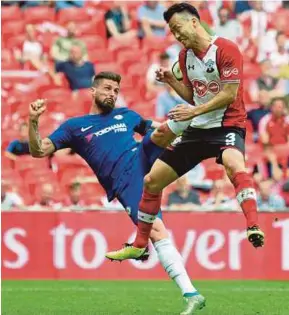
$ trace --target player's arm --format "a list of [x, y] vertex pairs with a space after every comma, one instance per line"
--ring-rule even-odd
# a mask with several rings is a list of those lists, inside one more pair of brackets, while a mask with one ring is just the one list
[[169, 117], [176, 121], [182, 121], [191, 119], [195, 117], [218, 109], [225, 108], [231, 104], [235, 101], [238, 95], [239, 84], [242, 79], [242, 56], [237, 46], [231, 43], [226, 43], [227, 46], [220, 50], [220, 51], [217, 55], [217, 61], [218, 69], [220, 74], [220, 78], [222, 85], [221, 91], [217, 94], [212, 99], [205, 103], [197, 107], [193, 107], [181, 104], [170, 111]]
[[177, 79], [173, 76], [169, 78], [167, 83], [173, 88], [180, 97], [189, 103], [193, 104], [194, 103], [193, 98], [193, 90], [191, 86], [187, 85], [186, 85], [182, 82], [177, 80]]
[[40, 158], [51, 155], [55, 150], [54, 143], [48, 138], [41, 139], [38, 126], [39, 120], [40, 115], [44, 113], [46, 109], [46, 101], [41, 99], [30, 104], [29, 109], [29, 148], [30, 152], [33, 157]]

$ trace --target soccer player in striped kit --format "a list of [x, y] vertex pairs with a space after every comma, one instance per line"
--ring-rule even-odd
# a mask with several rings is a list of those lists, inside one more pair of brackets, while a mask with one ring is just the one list
[[175, 137], [181, 134], [181, 140], [166, 150], [153, 165], [151, 171], [145, 177], [142, 199], [139, 205], [138, 230], [134, 243], [117, 251], [107, 253], [107, 257], [118, 260], [133, 259], [138, 258], [147, 253], [148, 238], [152, 224], [157, 213], [161, 202], [162, 190], [171, 183], [186, 173], [203, 160], [214, 157], [217, 163], [223, 164], [227, 174], [236, 191], [236, 197], [242, 209], [246, 219], [247, 237], [254, 247], [261, 247], [264, 243], [264, 234], [259, 227], [257, 213], [256, 193], [251, 175], [247, 173], [244, 160], [246, 125], [246, 112], [243, 100], [242, 56], [237, 46], [229, 40], [216, 36], [209, 35], [201, 25], [199, 14], [195, 7], [187, 3], [179, 3], [173, 5], [164, 13], [164, 17], [175, 37], [184, 47], [179, 56], [179, 61], [182, 77], [182, 82], [177, 80], [169, 69], [159, 69], [156, 74], [158, 80], [170, 85], [181, 97], [193, 106], [181, 104], [172, 109], [169, 115], [169, 120], [155, 131], [151, 138], [154, 143], [158, 144], [165, 141], [169, 144]]

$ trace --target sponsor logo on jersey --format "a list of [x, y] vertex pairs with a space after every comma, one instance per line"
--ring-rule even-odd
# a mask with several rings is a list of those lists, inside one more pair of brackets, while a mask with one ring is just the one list
[[119, 120], [123, 119], [123, 116], [121, 115], [117, 115], [113, 117], [115, 118], [113, 119]]
[[214, 71], [214, 66], [215, 62], [211, 59], [209, 59], [205, 64], [205, 65], [207, 68], [206, 72], [209, 73], [215, 72]]
[[187, 69], [190, 70], [190, 69], [194, 70], [195, 66], [193, 65], [188, 65]]
[[215, 94], [219, 93], [220, 89], [220, 85], [215, 81], [210, 81], [208, 84], [203, 81], [196, 79], [192, 81], [192, 84], [195, 91], [198, 96], [199, 97], [203, 97], [206, 95], [208, 91]]
[[201, 97], [205, 96], [205, 95], [207, 92], [207, 86], [205, 82], [197, 79], [196, 79], [192, 81], [192, 84], [195, 91], [198, 96]]
[[88, 135], [87, 134], [86, 138], [89, 143], [94, 135], [95, 136], [98, 137], [108, 133], [111, 132], [117, 133], [122, 132], [127, 132], [127, 127], [125, 123], [118, 123], [120, 124], [115, 124], [107, 127], [96, 132]]
[[81, 129], [81, 132], [84, 132], [92, 128], [93, 126], [92, 125], [85, 128], [83, 126]]
[[208, 85], [208, 90], [213, 93], [215, 94], [219, 93], [220, 89], [220, 84], [219, 86], [218, 82], [214, 81], [211, 81]]
[[239, 72], [237, 68], [224, 68], [223, 71], [223, 76], [226, 77], [226, 78], [231, 76], [232, 75], [238, 75]]

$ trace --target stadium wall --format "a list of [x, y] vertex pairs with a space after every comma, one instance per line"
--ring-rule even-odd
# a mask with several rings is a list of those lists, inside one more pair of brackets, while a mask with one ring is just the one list
[[[135, 229], [127, 216], [119, 212], [96, 212], [67, 213], [59, 212], [44, 213], [18, 212], [2, 213], [2, 279], [166, 279], [166, 274], [162, 269], [153, 250], [150, 259], [146, 262], [127, 261], [120, 264], [105, 260], [105, 251], [119, 248], [122, 243], [133, 238]], [[268, 279], [289, 280], [289, 212], [277, 213], [260, 213], [260, 224], [267, 235], [265, 248], [256, 250], [245, 240], [244, 219], [242, 213], [192, 213], [170, 212], [164, 214], [164, 219], [175, 243], [183, 257], [190, 276], [195, 279]]]

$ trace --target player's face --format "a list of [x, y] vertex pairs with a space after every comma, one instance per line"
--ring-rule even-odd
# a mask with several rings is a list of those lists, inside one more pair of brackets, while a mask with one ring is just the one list
[[196, 18], [192, 17], [192, 19], [188, 21], [188, 20], [183, 19], [180, 15], [176, 14], [174, 14], [170, 20], [169, 25], [171, 31], [177, 40], [181, 43], [182, 43], [185, 48], [191, 48], [194, 44], [194, 39], [196, 35]]
[[95, 104], [98, 108], [102, 109], [103, 113], [108, 113], [112, 110], [114, 109], [116, 100], [117, 100], [118, 95], [119, 91], [119, 85], [117, 82], [110, 80], [102, 79], [98, 84], [98, 85], [92, 88], [92, 93], [94, 98]]

